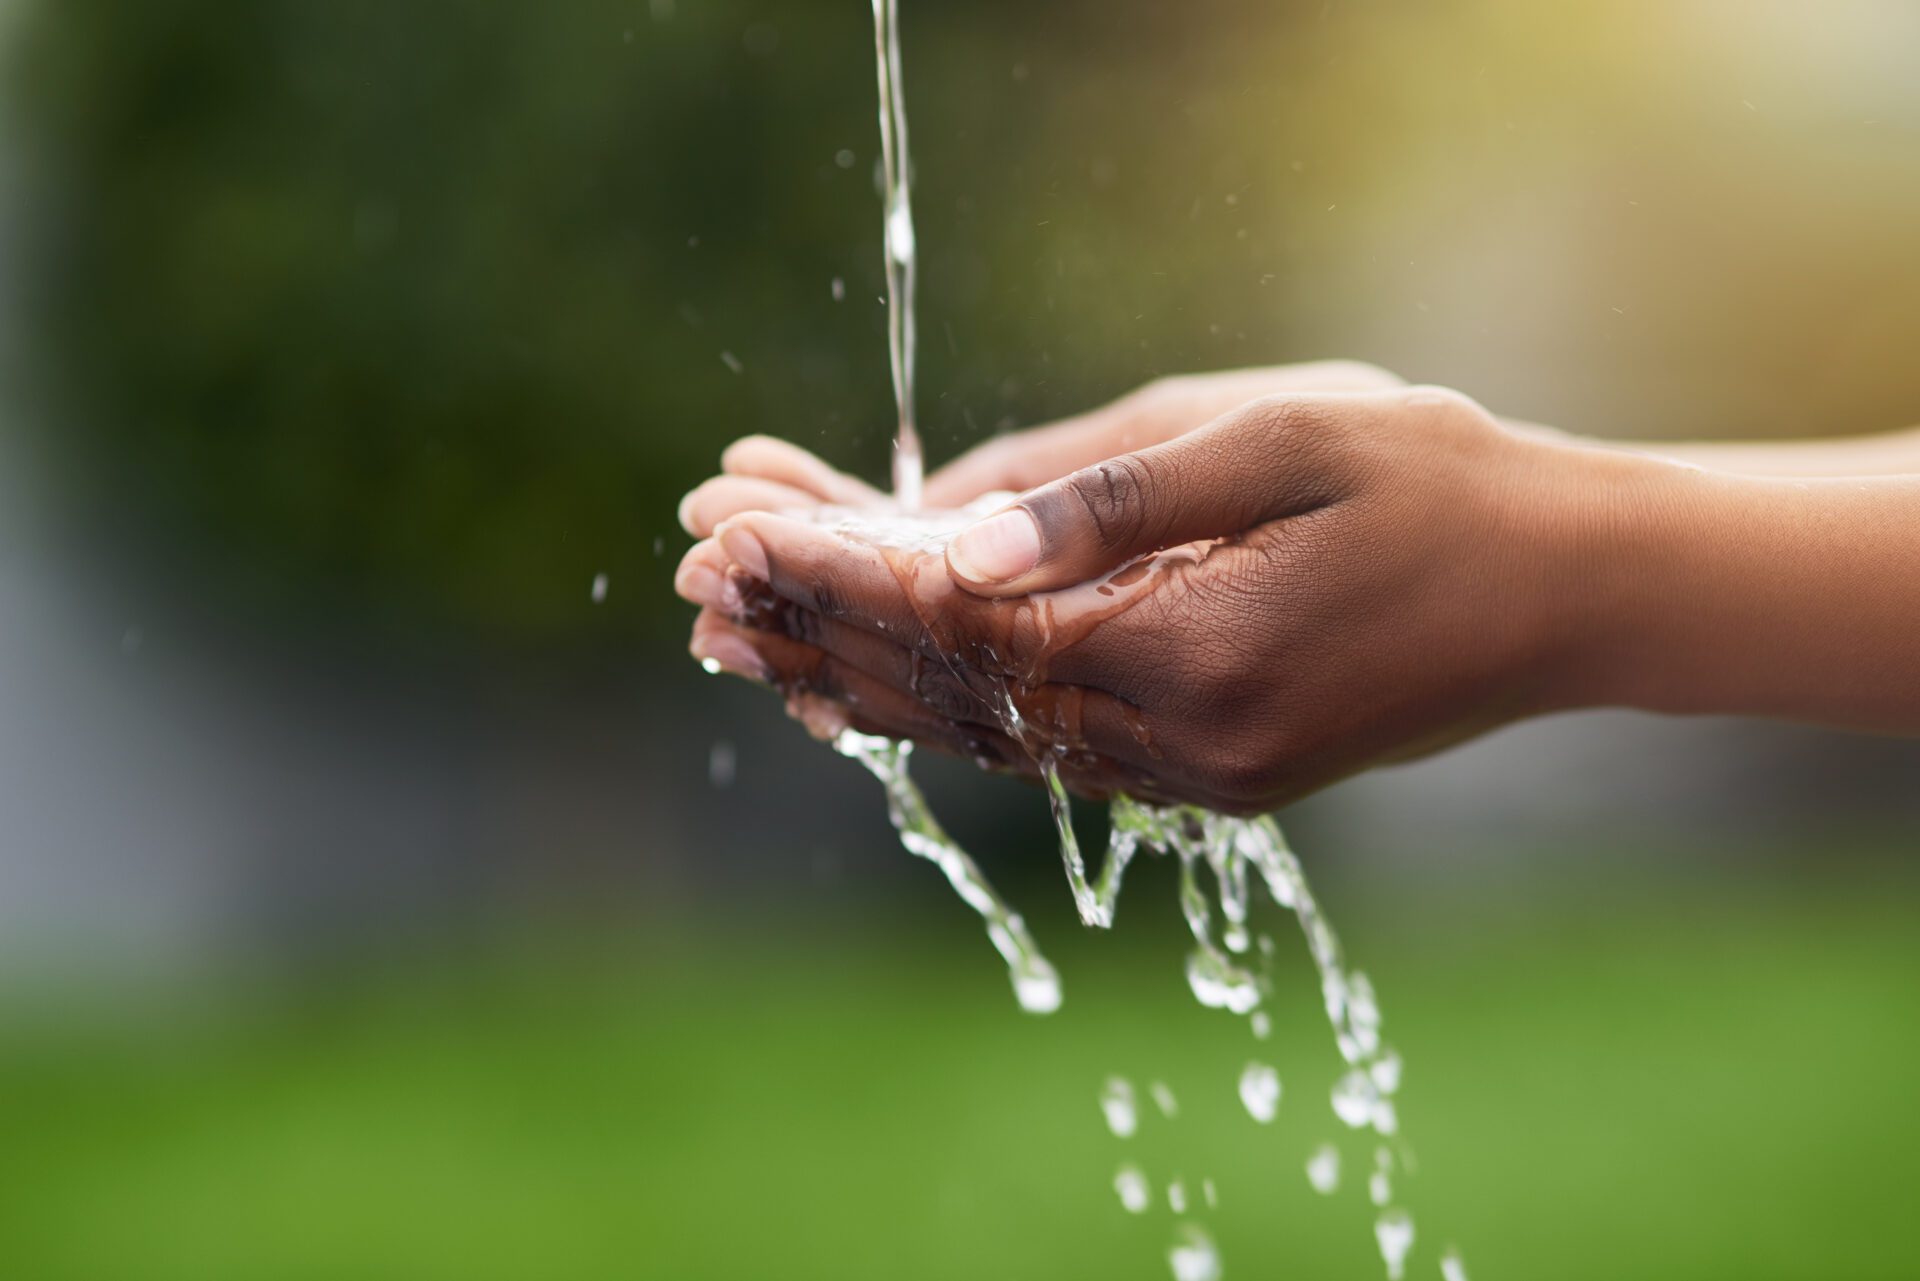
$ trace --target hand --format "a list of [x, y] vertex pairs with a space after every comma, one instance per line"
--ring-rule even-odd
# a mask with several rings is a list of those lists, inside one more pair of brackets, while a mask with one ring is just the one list
[[[1149, 383], [1097, 410], [1053, 424], [990, 439], [928, 476], [923, 500], [928, 508], [958, 510], [996, 492], [1022, 492], [1109, 458], [1171, 440], [1261, 396], [1301, 392], [1381, 391], [1404, 385], [1394, 374], [1365, 363], [1333, 360], [1257, 369], [1167, 377]], [[697, 538], [708, 538], [725, 519], [750, 510], [805, 511], [823, 504], [891, 510], [891, 498], [796, 447], [768, 437], [749, 437], [735, 443], [722, 456], [722, 473], [686, 495], [679, 510], [681, 524]]]
[[[1581, 557], [1642, 473], [1669, 465], [1513, 433], [1462, 396], [1430, 388], [1268, 396], [1138, 451], [1096, 463], [1039, 489], [931, 556], [903, 557], [855, 534], [764, 510], [733, 514], [687, 556], [678, 581], [682, 594], [704, 606], [693, 648], [732, 670], [844, 706], [873, 729], [1019, 765], [1025, 754], [1007, 733], [995, 703], [1003, 681], [1078, 791], [1128, 790], [1242, 813], [1267, 809], [1375, 763], [1420, 754], [1519, 717], [1566, 705], [1568, 659], [1579, 639], [1567, 598], [1581, 591]], [[1082, 583], [1159, 548], [1226, 538], [1127, 582], [1117, 605]], [[1019, 463], [980, 472], [1017, 480]]]

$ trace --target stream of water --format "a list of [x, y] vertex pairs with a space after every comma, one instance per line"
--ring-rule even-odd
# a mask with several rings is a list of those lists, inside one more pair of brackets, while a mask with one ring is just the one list
[[[1380, 1011], [1368, 976], [1348, 967], [1339, 941], [1308, 886], [1303, 870], [1272, 818], [1239, 819], [1188, 806], [1154, 807], [1117, 792], [1110, 806], [1110, 843], [1098, 878], [1090, 878], [1072, 823], [1070, 801], [1058, 766], [1078, 734], [1075, 726], [1031, 715], [1041, 673], [993, 676], [1004, 729], [1033, 756], [1045, 786], [1067, 876], [1080, 917], [1090, 927], [1111, 928], [1126, 867], [1144, 849], [1178, 859], [1181, 908], [1194, 942], [1185, 967], [1189, 986], [1199, 1002], [1246, 1019], [1255, 1040], [1265, 1040], [1270, 1022], [1261, 1007], [1272, 995], [1273, 938], [1251, 930], [1256, 886], [1295, 918], [1318, 976], [1322, 1002], [1344, 1070], [1331, 1093], [1331, 1110], [1345, 1127], [1374, 1135], [1375, 1153], [1366, 1188], [1376, 1211], [1375, 1238], [1389, 1281], [1401, 1281], [1414, 1240], [1414, 1221], [1395, 1196], [1395, 1176], [1411, 1163], [1401, 1143], [1395, 1097], [1401, 1086], [1402, 1060], [1382, 1038]], [[889, 546], [889, 560], [918, 603], [945, 661], [958, 665], [965, 656], [939, 642], [936, 592], [948, 588], [942, 543], [958, 519], [918, 519], [924, 462], [914, 416], [916, 242], [910, 201], [911, 166], [902, 82], [897, 0], [873, 0], [882, 163], [889, 358], [898, 419], [893, 458], [895, 500], [904, 518], [874, 526], [850, 520], [847, 533]], [[961, 898], [983, 918], [990, 940], [1007, 964], [1020, 1007], [1044, 1015], [1062, 1003], [1060, 979], [1015, 913], [938, 822], [909, 773], [911, 745], [842, 730], [834, 748], [865, 766], [885, 787], [891, 820], [906, 850], [939, 866]], [[1178, 1220], [1167, 1260], [1176, 1281], [1216, 1281], [1223, 1262], [1182, 1181], [1174, 1179], [1166, 1193]], [[1265, 1125], [1278, 1115], [1284, 1088], [1273, 1068], [1255, 1059], [1241, 1069], [1237, 1090], [1252, 1119]], [[1132, 1084], [1116, 1076], [1103, 1089], [1100, 1105], [1115, 1136], [1128, 1139], [1138, 1127], [1139, 1110]], [[1208, 544], [1157, 552], [1132, 579], [1140, 591], [1151, 591], [1159, 577], [1205, 556]], [[1304, 1172], [1315, 1191], [1332, 1195], [1340, 1185], [1341, 1149], [1324, 1142], [1307, 1159]], [[1113, 1183], [1124, 1209], [1141, 1214], [1152, 1203], [1151, 1184], [1136, 1163], [1122, 1164]], [[1178, 1113], [1171, 1089], [1156, 1081], [1149, 1092], [1166, 1119]], [[1466, 1272], [1451, 1249], [1439, 1261], [1444, 1281], [1464, 1281]], [[1051, 638], [1057, 609], [1075, 600], [1072, 588], [1042, 603]], [[1079, 609], [1087, 628], [1129, 603], [1108, 599], [1097, 614]], [[1208, 1209], [1216, 1202], [1209, 1179], [1202, 1199]]]

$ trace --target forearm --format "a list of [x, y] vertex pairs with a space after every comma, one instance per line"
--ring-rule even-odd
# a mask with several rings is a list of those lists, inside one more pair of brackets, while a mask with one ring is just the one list
[[1920, 475], [1920, 428], [1869, 435], [1823, 440], [1708, 442], [1621, 442], [1620, 447], [1654, 456], [1665, 457], [1715, 470], [1755, 476], [1822, 477]]
[[1523, 420], [1503, 419], [1503, 423], [1516, 433], [1546, 443], [1595, 446], [1647, 457], [1667, 459], [1707, 469], [1749, 476], [1822, 477], [1920, 475], [1920, 428], [1829, 439], [1685, 442], [1594, 440]]
[[1667, 712], [1760, 715], [1880, 732], [1920, 733], [1920, 477], [1770, 480], [1648, 462], [1640, 470], [1616, 468], [1606, 482], [1605, 518], [1588, 523], [1602, 544], [1583, 553], [1595, 588], [1580, 610], [1587, 639], [1576, 646], [1576, 700]]

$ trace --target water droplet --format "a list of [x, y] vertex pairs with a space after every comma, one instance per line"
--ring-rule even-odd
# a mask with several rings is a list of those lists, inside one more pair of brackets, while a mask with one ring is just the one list
[[1217, 1209], [1218, 1205], [1217, 1191], [1212, 1178], [1205, 1178], [1202, 1182], [1202, 1192], [1204, 1202], [1209, 1209]]
[[1250, 1018], [1250, 1026], [1255, 1039], [1265, 1041], [1271, 1034], [1271, 1020], [1265, 1011], [1255, 1011]]
[[1392, 1199], [1391, 1184], [1391, 1176], [1387, 1171], [1377, 1169], [1369, 1176], [1369, 1198], [1376, 1207], [1383, 1207]]
[[1114, 1180], [1114, 1187], [1123, 1208], [1130, 1214], [1142, 1214], [1148, 1209], [1151, 1199], [1150, 1185], [1141, 1170], [1136, 1165], [1124, 1164], [1117, 1170]]
[[856, 161], [856, 154], [850, 149], [841, 149], [836, 154], [834, 159], [837, 166], [844, 170], [852, 169]]
[[740, 359], [730, 351], [723, 350], [720, 354], [720, 358], [729, 370], [737, 375], [743, 373], [744, 366]]
[[1347, 1003], [1348, 1019], [1352, 1037], [1361, 1058], [1372, 1058], [1379, 1050], [1381, 1017], [1370, 980], [1364, 973], [1354, 972], [1347, 979]]
[[1183, 1182], [1177, 1178], [1168, 1185], [1167, 1196], [1170, 1209], [1176, 1214], [1184, 1214], [1188, 1206], [1187, 1193]]
[[1362, 1070], [1356, 1069], [1343, 1076], [1333, 1089], [1331, 1099], [1333, 1110], [1342, 1122], [1353, 1128], [1365, 1127], [1373, 1119], [1377, 1093], [1371, 1078]]
[[1339, 1186], [1341, 1169], [1341, 1154], [1333, 1144], [1321, 1144], [1310, 1157], [1306, 1165], [1307, 1178], [1315, 1191], [1325, 1195], [1334, 1193]]
[[1415, 1232], [1412, 1217], [1403, 1209], [1390, 1209], [1381, 1214], [1375, 1224], [1375, 1235], [1390, 1281], [1401, 1281], [1404, 1275], [1405, 1261], [1414, 1241]]
[[1468, 1275], [1458, 1250], [1450, 1247], [1443, 1255], [1440, 1261], [1440, 1269], [1444, 1281], [1468, 1281]]
[[1403, 1064], [1398, 1053], [1391, 1049], [1385, 1049], [1369, 1068], [1369, 1074], [1380, 1093], [1384, 1095], [1396, 1094], [1401, 1084]]
[[843, 301], [845, 296], [845, 283], [842, 278], [835, 276], [831, 282], [831, 296], [835, 302]]
[[1163, 1116], [1170, 1119], [1177, 1117], [1179, 1110], [1178, 1102], [1173, 1092], [1165, 1082], [1156, 1080], [1150, 1084], [1149, 1091], [1156, 1105]]
[[591, 600], [596, 604], [603, 603], [607, 597], [609, 582], [607, 574], [600, 573], [595, 575], [591, 582], [590, 593]]
[[1226, 1009], [1237, 1014], [1247, 1014], [1257, 1006], [1261, 998], [1257, 983], [1251, 975], [1227, 962], [1223, 955], [1196, 948], [1189, 954], [1187, 973], [1189, 985], [1197, 1000], [1210, 1008]]
[[1176, 1239], [1168, 1254], [1169, 1264], [1175, 1281], [1219, 1281], [1221, 1270], [1219, 1254], [1210, 1236], [1195, 1223], [1178, 1226]]
[[1109, 1128], [1117, 1137], [1126, 1138], [1135, 1134], [1138, 1122], [1135, 1095], [1132, 1085], [1125, 1078], [1114, 1076], [1108, 1079], [1101, 1093], [1100, 1103]]
[[717, 660], [710, 658], [700, 660], [700, 665], [703, 671], [710, 675], [719, 675], [723, 669], [721, 665]]
[[709, 755], [709, 784], [716, 789], [724, 789], [732, 785], [736, 775], [736, 749], [730, 741], [722, 740], [712, 744]]
[[1247, 1063], [1239, 1080], [1239, 1095], [1249, 1114], [1260, 1124], [1270, 1123], [1275, 1117], [1282, 1094], [1282, 1084], [1273, 1067], [1256, 1061]]
[[913, 262], [916, 253], [915, 232], [910, 209], [904, 201], [899, 201], [888, 212], [885, 227], [885, 239], [887, 251], [898, 262], [903, 264]]
[[1063, 1000], [1062, 988], [1057, 972], [1050, 963], [1036, 954], [1028, 957], [1012, 968], [1012, 979], [1017, 1002], [1025, 1012], [1037, 1014], [1047, 1014], [1058, 1010]]

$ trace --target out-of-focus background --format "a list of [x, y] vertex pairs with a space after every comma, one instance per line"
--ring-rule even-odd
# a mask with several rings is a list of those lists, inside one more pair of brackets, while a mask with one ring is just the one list
[[[947, 765], [926, 770], [936, 805], [1024, 912], [1065, 975], [1066, 1008], [1044, 1021], [1019, 1014], [973, 916], [892, 842], [874, 785], [784, 721], [774, 700], [686, 661], [673, 506], [737, 434], [777, 432], [877, 478], [888, 438], [870, 15], [864, 4], [746, 0], [6, 0], [0, 28], [0, 1274], [10, 1278], [1162, 1277], [1171, 1215], [1125, 1216], [1109, 1184], [1119, 1160], [1220, 1190], [1210, 1223], [1232, 1276], [1377, 1277], [1358, 1143], [1337, 1198], [1311, 1193], [1301, 1163], [1340, 1130], [1324, 1103], [1335, 1062], [1302, 952], [1283, 931], [1271, 1057], [1287, 1086], [1277, 1123], [1256, 1128], [1233, 1097], [1247, 1034], [1186, 995], [1169, 869], [1139, 868], [1111, 938], [1074, 925], [1037, 793]], [[1462, 388], [1501, 412], [1604, 435], [1652, 437], [1841, 434], [1920, 422], [1920, 9], [1901, 0], [1317, 1], [906, 0], [903, 21], [923, 264], [923, 418], [935, 459], [1176, 371], [1347, 355]], [[1911, 1277], [1912, 1064], [1920, 1050], [1920, 746], [1773, 726], [1590, 715], [1517, 728], [1436, 761], [1346, 783], [1282, 816], [1406, 1054], [1418, 1277], [1456, 1240], [1474, 1277]], [[1103, 1129], [1094, 1097], [1108, 1072], [1169, 1082], [1184, 1108], [1124, 1144]]]

